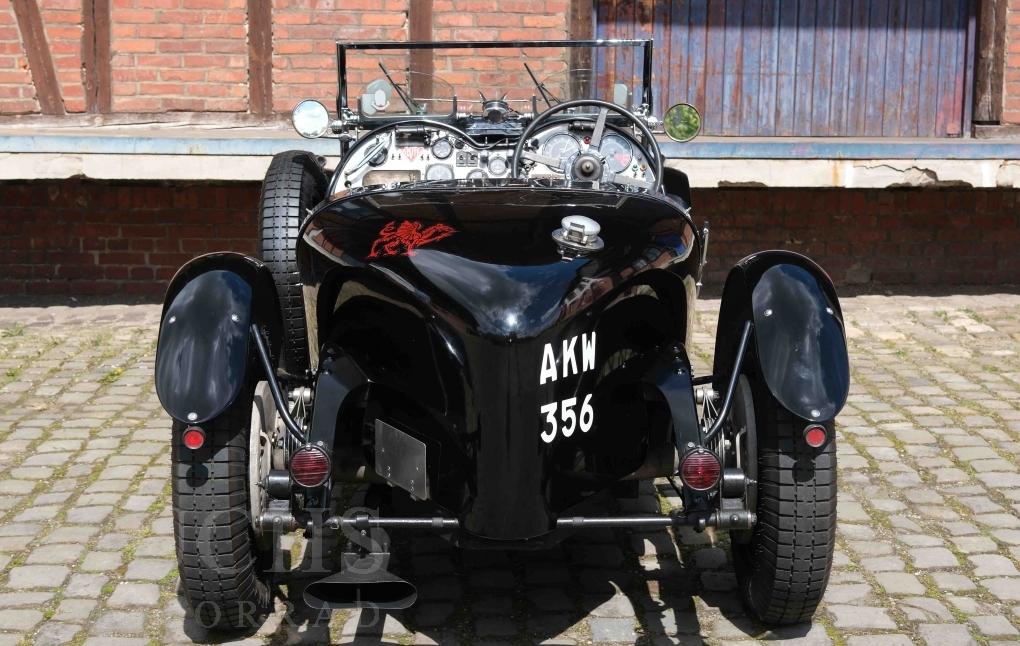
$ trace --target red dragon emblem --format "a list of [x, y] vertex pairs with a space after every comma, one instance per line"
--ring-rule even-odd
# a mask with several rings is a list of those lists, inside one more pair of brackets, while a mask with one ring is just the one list
[[413, 256], [417, 248], [443, 239], [457, 232], [453, 227], [439, 223], [424, 228], [421, 222], [405, 220], [401, 222], [391, 221], [380, 230], [378, 237], [373, 243], [368, 258], [370, 259], [400, 255]]

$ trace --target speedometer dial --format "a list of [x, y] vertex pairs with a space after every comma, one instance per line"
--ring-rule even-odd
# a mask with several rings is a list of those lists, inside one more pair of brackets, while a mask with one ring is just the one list
[[454, 175], [453, 169], [448, 164], [433, 164], [426, 169], [425, 176], [425, 180], [448, 180], [453, 179]]
[[618, 135], [608, 135], [603, 138], [599, 150], [606, 160], [608, 167], [612, 172], [617, 173], [625, 169], [630, 165], [633, 158], [633, 149], [630, 143], [624, 138]]
[[568, 134], [556, 134], [544, 143], [541, 149], [542, 155], [560, 160], [561, 169], [567, 167], [566, 161], [580, 153], [580, 144], [577, 139]]
[[502, 175], [507, 171], [508, 167], [507, 161], [502, 157], [496, 156], [490, 158], [487, 165], [489, 171], [494, 175]]
[[434, 156], [438, 159], [445, 159], [450, 156], [453, 150], [453, 147], [448, 137], [444, 137], [439, 139], [438, 139], [432, 144], [431, 149]]

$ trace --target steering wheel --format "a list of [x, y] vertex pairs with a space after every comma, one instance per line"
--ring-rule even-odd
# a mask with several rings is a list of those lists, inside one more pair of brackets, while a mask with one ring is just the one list
[[[646, 189], [655, 194], [661, 190], [663, 174], [662, 153], [652, 133], [640, 118], [618, 105], [597, 99], [580, 99], [564, 102], [552, 107], [536, 117], [523, 132], [514, 149], [511, 167], [511, 177], [520, 178], [521, 163], [526, 160], [541, 163], [563, 172], [567, 177], [588, 181], [609, 182]], [[583, 106], [599, 108], [593, 132], [588, 144], [582, 143], [582, 149], [570, 168], [560, 168], [561, 160], [523, 149], [527, 142], [552, 116], [563, 111]], [[610, 110], [624, 116], [642, 133], [649, 143], [654, 180], [650, 183], [627, 176], [614, 174], [607, 169], [599, 149], [606, 127], [606, 120]], [[590, 116], [576, 115], [578, 119], [591, 120]]]

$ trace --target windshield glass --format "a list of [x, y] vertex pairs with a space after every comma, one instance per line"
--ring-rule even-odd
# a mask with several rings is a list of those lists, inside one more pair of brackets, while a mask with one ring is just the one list
[[[643, 100], [644, 69], [642, 64], [645, 41], [616, 41], [572, 46], [568, 43], [543, 42], [540, 46], [505, 45], [461, 43], [454, 47], [444, 43], [430, 43], [414, 48], [396, 43], [376, 44], [365, 43], [345, 45], [342, 87], [346, 87], [346, 105], [367, 118], [406, 115], [456, 116], [452, 112], [481, 114], [487, 101], [504, 100], [512, 113], [532, 113], [533, 102], [539, 111], [566, 100], [591, 98], [614, 102], [630, 110], [638, 110]], [[619, 59], [634, 61], [634, 65], [616, 65]]]

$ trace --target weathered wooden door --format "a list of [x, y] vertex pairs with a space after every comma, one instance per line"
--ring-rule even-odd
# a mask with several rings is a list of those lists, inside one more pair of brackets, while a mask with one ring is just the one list
[[654, 88], [658, 115], [670, 104], [687, 100], [704, 113], [705, 134], [738, 136], [847, 136], [940, 137], [960, 135], [970, 94], [964, 90], [968, 80], [968, 24], [971, 0], [623, 0], [596, 0], [595, 19], [598, 38], [655, 38]]

